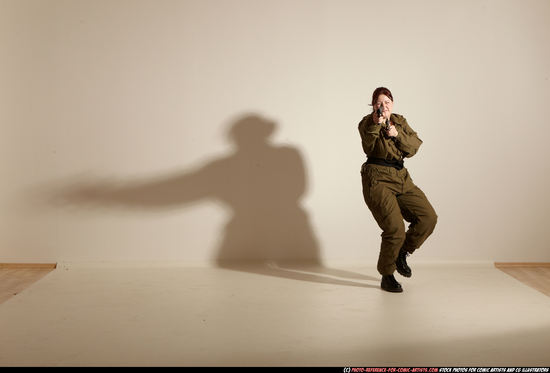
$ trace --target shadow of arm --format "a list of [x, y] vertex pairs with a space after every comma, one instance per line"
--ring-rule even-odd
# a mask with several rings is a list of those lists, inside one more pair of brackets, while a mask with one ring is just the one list
[[64, 189], [56, 198], [57, 202], [61, 202], [66, 205], [87, 206], [121, 207], [155, 209], [165, 209], [181, 207], [183, 205], [193, 203], [212, 196], [213, 189], [216, 185], [216, 175], [212, 166], [206, 166], [196, 171], [159, 178], [154, 178], [145, 180], [127, 181], [107, 180], [87, 182], [81, 182]]

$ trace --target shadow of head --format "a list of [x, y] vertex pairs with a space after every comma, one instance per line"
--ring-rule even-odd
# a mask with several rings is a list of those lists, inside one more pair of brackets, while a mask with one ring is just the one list
[[271, 136], [275, 131], [276, 127], [275, 123], [265, 118], [255, 114], [246, 114], [237, 119], [231, 124], [227, 133], [228, 139], [238, 147], [238, 148], [243, 149], [264, 145], [268, 143]]

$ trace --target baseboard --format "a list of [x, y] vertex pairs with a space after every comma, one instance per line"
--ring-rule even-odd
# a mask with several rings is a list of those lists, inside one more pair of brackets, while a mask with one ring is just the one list
[[0, 269], [54, 269], [57, 267], [57, 263], [0, 263]]
[[495, 262], [494, 265], [498, 268], [550, 268], [550, 263], [548, 262]]

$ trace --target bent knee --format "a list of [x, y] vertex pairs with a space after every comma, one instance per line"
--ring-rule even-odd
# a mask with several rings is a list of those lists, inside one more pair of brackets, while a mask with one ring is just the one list
[[433, 231], [437, 223], [438, 218], [437, 213], [433, 212], [422, 217], [421, 222], [422, 220], [422, 223], [430, 232]]
[[398, 239], [404, 238], [406, 234], [405, 226], [402, 220], [397, 220], [395, 221], [386, 221], [383, 227], [382, 237], [388, 238], [392, 237]]

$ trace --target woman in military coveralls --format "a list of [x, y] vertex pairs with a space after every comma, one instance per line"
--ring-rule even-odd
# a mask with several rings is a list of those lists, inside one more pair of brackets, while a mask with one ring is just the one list
[[[362, 166], [361, 171], [364, 200], [382, 231], [382, 240], [377, 268], [382, 276], [381, 289], [392, 292], [403, 292], [402, 287], [393, 274], [396, 269], [403, 276], [410, 277], [412, 272], [406, 261], [406, 257], [420, 247], [434, 229], [437, 221], [437, 215], [423, 192], [413, 182], [404, 164], [404, 159], [415, 155], [422, 142], [403, 116], [392, 113], [393, 105], [393, 96], [387, 88], [379, 87], [373, 93], [372, 100], [373, 112], [363, 118], [359, 125], [363, 149], [367, 156], [367, 160]], [[411, 224], [406, 232], [403, 219]]]

